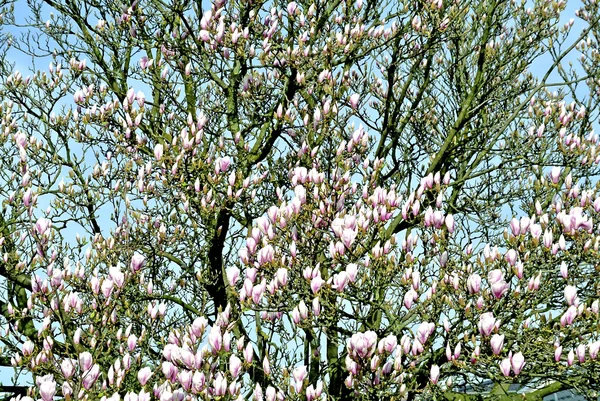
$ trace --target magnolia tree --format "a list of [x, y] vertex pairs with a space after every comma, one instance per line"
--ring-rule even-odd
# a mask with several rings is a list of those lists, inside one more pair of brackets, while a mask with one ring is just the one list
[[598, 135], [594, 133], [600, 95], [599, 10], [595, 0], [567, 6], [564, 1], [439, 0], [429, 1], [215, 1], [143, 0], [128, 2], [36, 0], [6, 4], [2, 13], [0, 80], [1, 149], [0, 287], [2, 394], [13, 400], [288, 400], [537, 399], [567, 388], [595, 400], [600, 383], [599, 278], [600, 206]]

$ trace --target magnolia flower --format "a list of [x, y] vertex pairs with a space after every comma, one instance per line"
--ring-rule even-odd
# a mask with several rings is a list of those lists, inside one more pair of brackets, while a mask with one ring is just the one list
[[214, 390], [214, 395], [218, 397], [225, 395], [227, 388], [227, 381], [225, 377], [223, 376], [221, 372], [218, 372], [213, 382]]
[[87, 371], [91, 368], [93, 361], [91, 353], [84, 351], [86, 352], [82, 352], [79, 356], [79, 363], [80, 367], [83, 372]]
[[455, 222], [454, 218], [452, 214], [448, 214], [445, 218], [445, 224], [449, 233], [451, 234], [454, 233], [455, 229]]
[[303, 384], [304, 379], [308, 376], [308, 374], [306, 366], [302, 365], [302, 366], [295, 368], [292, 373], [293, 378], [295, 382], [294, 387], [296, 391], [297, 394], [300, 394]]
[[543, 243], [545, 247], [549, 249], [552, 247], [553, 243], [553, 234], [551, 230], [547, 229], [546, 229], [543, 236]]
[[510, 376], [511, 363], [510, 359], [506, 358], [500, 362], [500, 369], [503, 375], [507, 377]]
[[572, 366], [574, 362], [575, 356], [573, 350], [571, 349], [568, 354], [567, 357], [567, 364], [568, 366]]
[[510, 266], [514, 266], [516, 262], [517, 256], [517, 252], [513, 249], [509, 249], [511, 250], [508, 250], [505, 256], [505, 258], [510, 265]]
[[371, 331], [368, 331], [364, 333], [358, 333], [354, 334], [348, 342], [347, 348], [349, 353], [357, 356], [361, 358], [364, 358], [371, 355], [374, 351], [377, 340], [377, 336], [375, 332]]
[[418, 297], [418, 293], [411, 288], [410, 290], [405, 293], [404, 300], [404, 305], [407, 309], [411, 309], [412, 306], [414, 302]]
[[577, 288], [573, 286], [569, 285], [567, 285], [564, 290], [564, 294], [566, 302], [570, 306], [574, 304], [577, 296]]
[[349, 277], [346, 271], [342, 271], [339, 273], [334, 275], [333, 278], [333, 286], [331, 286], [339, 292], [342, 292], [349, 281]]
[[499, 299], [508, 291], [509, 285], [504, 281], [498, 281], [493, 284], [491, 288], [492, 294], [493, 294], [495, 298]]
[[28, 188], [24, 195], [23, 196], [23, 202], [26, 207], [29, 207], [31, 204], [32, 197], [32, 193], [31, 188]]
[[98, 364], [94, 364], [94, 366], [86, 373], [84, 373], [83, 380], [83, 385], [86, 390], [89, 390], [96, 381], [100, 373], [100, 368]]
[[120, 268], [120, 264], [117, 264], [117, 266], [110, 266], [109, 269], [109, 274], [111, 278], [117, 287], [121, 288], [123, 286], [125, 277]]
[[22, 132], [17, 132], [19, 133], [15, 134], [14, 139], [16, 143], [19, 148], [25, 148], [27, 145], [27, 136]]
[[492, 285], [498, 282], [503, 281], [504, 281], [504, 276], [502, 270], [498, 269], [497, 269], [490, 271], [488, 275], [488, 282]]
[[353, 109], [356, 109], [358, 106], [360, 95], [356, 93], [355, 93], [351, 95], [349, 99], [350, 105]]
[[164, 148], [162, 144], [156, 144], [154, 148], [154, 155], [157, 161], [160, 161], [162, 157], [164, 152]]
[[569, 278], [568, 277], [568, 268], [567, 264], [563, 261], [562, 263], [561, 261], [560, 271], [561, 277], [565, 279]]
[[52, 401], [56, 392], [56, 383], [54, 379], [53, 375], [49, 374], [40, 378], [38, 383], [39, 391], [43, 401]]
[[519, 352], [512, 356], [511, 363], [513, 372], [517, 375], [521, 372], [522, 369], [525, 364], [525, 360], [523, 354]]
[[267, 401], [275, 401], [276, 399], [276, 390], [274, 387], [270, 386], [268, 386], [265, 392], [265, 396]]
[[578, 359], [580, 363], [583, 363], [585, 360], [586, 347], [585, 344], [580, 344], [576, 349], [576, 354]]
[[215, 170], [217, 174], [220, 172], [226, 172], [228, 169], [231, 163], [231, 158], [228, 156], [226, 156], [221, 158], [222, 157], [217, 158]]
[[192, 384], [193, 376], [192, 372], [188, 371], [189, 370], [184, 370], [178, 373], [178, 380], [186, 391], [190, 391]]
[[267, 357], [265, 355], [265, 357], [262, 364], [264, 373], [268, 376], [269, 375], [271, 374], [271, 370], [270, 363]]
[[577, 308], [573, 305], [571, 305], [567, 310], [561, 317], [561, 326], [571, 325], [573, 322], [578, 313]]
[[460, 342], [455, 346], [454, 350], [453, 359], [456, 360], [460, 357], [461, 353], [462, 346]]
[[41, 219], [38, 219], [35, 225], [35, 231], [36, 231], [38, 235], [43, 236], [51, 226], [51, 221], [47, 219], [43, 218], [39, 218]]
[[310, 286], [313, 293], [314, 294], [316, 294], [321, 288], [325, 282], [321, 277], [322, 276], [318, 275], [313, 278], [312, 278]]
[[29, 340], [28, 340], [24, 342], [22, 346], [22, 352], [24, 356], [28, 356], [32, 354], [35, 346], [33, 342]]
[[238, 377], [242, 366], [242, 362], [241, 361], [235, 354], [232, 354], [229, 359], [229, 369], [232, 377], [235, 379]]
[[510, 224], [511, 231], [514, 237], [515, 236], [519, 236], [520, 234], [520, 227], [519, 220], [515, 219], [517, 218], [512, 218], [509, 224]]
[[128, 336], [127, 343], [129, 351], [133, 351], [135, 348], [137, 344], [137, 338], [134, 334], [130, 334], [132, 335]]
[[[70, 382], [64, 381], [61, 387], [62, 393], [63, 396], [68, 397], [72, 395], [73, 394], [73, 390], [71, 385], [68, 383]], [[24, 399], [22, 399], [22, 401], [27, 401]]]
[[218, 352], [222, 347], [222, 335], [219, 327], [215, 325], [215, 326], [212, 327], [208, 337], [208, 342], [211, 347], [213, 351]]
[[132, 257], [131, 261], [130, 266], [131, 269], [134, 273], [140, 270], [144, 264], [145, 258], [143, 255], [136, 253]]
[[474, 273], [472, 274], [471, 274], [467, 280], [467, 287], [469, 291], [469, 293], [478, 293], [480, 290], [481, 282], [481, 278], [478, 274]]
[[495, 355], [499, 355], [502, 350], [504, 343], [504, 335], [494, 334], [491, 338], [490, 343], [492, 350]]
[[561, 358], [562, 354], [562, 350], [563, 350], [562, 346], [558, 346], [555, 350], [555, 352], [554, 357], [556, 362], [559, 362]]
[[144, 367], [138, 371], [137, 377], [139, 382], [143, 386], [147, 383], [149, 379], [152, 375], [152, 370], [148, 367]]
[[66, 359], [61, 362], [61, 371], [65, 379], [67, 379], [71, 378], [75, 371], [75, 367], [72, 359]]
[[397, 343], [397, 339], [395, 335], [391, 334], [386, 337], [380, 340], [378, 344], [378, 352], [380, 353], [384, 353], [384, 351], [390, 353], [392, 353], [396, 347]]
[[480, 316], [480, 320], [478, 325], [480, 333], [484, 336], [489, 336], [492, 332], [494, 328], [496, 323], [496, 319], [494, 317], [492, 312], [486, 312]]
[[297, 3], [295, 1], [291, 1], [293, 2], [288, 3], [287, 7], [287, 11], [290, 16], [294, 15], [298, 7]]
[[350, 282], [354, 283], [356, 279], [358, 271], [358, 267], [355, 263], [351, 263], [346, 266], [346, 272], [348, 275]]
[[556, 167], [553, 167], [549, 175], [550, 179], [553, 184], [557, 184], [559, 181], [561, 173], [561, 171], [560, 167], [554, 166]]
[[235, 285], [237, 282], [240, 276], [240, 269], [235, 266], [234, 266], [227, 270], [227, 278], [228, 282], [231, 287], [235, 287]]
[[254, 351], [252, 345], [253, 344], [249, 342], [244, 349], [243, 353], [245, 362], [249, 364], [251, 363], [253, 359]]
[[440, 374], [440, 370], [438, 365], [432, 365], [430, 372], [430, 380], [432, 384], [437, 384], [439, 379]]
[[600, 349], [600, 341], [596, 341], [594, 342], [589, 344], [589, 351], [590, 357], [593, 361], [594, 360], [597, 358], [598, 353]]

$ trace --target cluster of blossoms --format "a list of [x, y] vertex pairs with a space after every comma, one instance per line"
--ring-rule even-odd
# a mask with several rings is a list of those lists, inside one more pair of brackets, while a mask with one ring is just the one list
[[[390, 14], [376, 2], [306, 3], [238, 2], [215, 0], [203, 11], [192, 5], [166, 7], [151, 0], [140, 0], [121, 8], [90, 10], [103, 18], [90, 25], [77, 13], [66, 19], [53, 17], [39, 28], [57, 43], [64, 32], [77, 32], [67, 48], [90, 41], [87, 55], [55, 51], [49, 69], [26, 78], [16, 71], [1, 81], [0, 93], [9, 100], [0, 105], [3, 211], [0, 215], [0, 276], [7, 281], [0, 305], [6, 354], [14, 370], [31, 373], [31, 388], [15, 391], [14, 401], [67, 399], [113, 401], [394, 399], [471, 398], [458, 392], [491, 376], [501, 391], [509, 381], [538, 386], [540, 375], [563, 386], [597, 389], [600, 344], [598, 287], [600, 190], [591, 184], [599, 172], [598, 136], [589, 127], [597, 111], [545, 90], [527, 76], [527, 61], [539, 57], [539, 43], [561, 43], [557, 22], [565, 2], [524, 4], [466, 6], [457, 2], [434, 0]], [[586, 32], [576, 48], [594, 61], [583, 61], [591, 78], [596, 72], [597, 45]], [[586, 0], [579, 17], [592, 25], [599, 6]], [[523, 113], [506, 114], [506, 99], [518, 99]], [[55, 105], [68, 94], [69, 103], [60, 112]], [[476, 21], [471, 38], [463, 21]], [[511, 73], [516, 80], [502, 85], [501, 76]], [[515, 212], [504, 222], [496, 212]], [[58, 2], [56, 12], [70, 12]]]

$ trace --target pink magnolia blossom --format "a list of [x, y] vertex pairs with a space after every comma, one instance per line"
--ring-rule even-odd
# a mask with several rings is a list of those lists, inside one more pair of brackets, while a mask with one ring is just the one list
[[36, 383], [39, 387], [39, 391], [43, 401], [52, 401], [56, 392], [56, 383], [54, 379], [53, 375], [49, 374], [40, 378], [38, 382]]
[[553, 242], [553, 234], [551, 230], [547, 229], [546, 229], [543, 236], [543, 243], [545, 247], [549, 249], [552, 248]]
[[303, 366], [296, 367], [292, 372], [292, 376], [294, 380], [294, 388], [297, 394], [300, 394], [303, 384], [304, 379], [308, 376], [308, 372], [306, 366], [302, 365]]
[[501, 352], [503, 348], [504, 342], [504, 335], [495, 334], [490, 338], [490, 343], [492, 350], [495, 355], [499, 355]]
[[566, 301], [569, 306], [574, 305], [577, 295], [577, 288], [573, 286], [569, 285], [567, 285], [564, 290], [564, 294], [565, 298]]
[[229, 359], [229, 369], [232, 377], [235, 379], [239, 376], [241, 370], [242, 364], [241, 360], [234, 354], [232, 354]]
[[490, 271], [488, 275], [488, 282], [492, 285], [498, 282], [504, 281], [504, 274], [501, 269], [496, 269], [491, 271]]
[[225, 395], [227, 388], [227, 381], [226, 379], [221, 372], [218, 372], [213, 382], [214, 394], [214, 395], [218, 397], [223, 396]]
[[216, 352], [220, 351], [222, 347], [222, 341], [223, 339], [220, 328], [217, 326], [213, 326], [210, 331], [208, 338], [208, 342], [212, 349]]
[[355, 93], [351, 95], [349, 99], [350, 105], [353, 109], [356, 109], [358, 106], [360, 95], [356, 93]]
[[131, 261], [130, 265], [131, 269], [134, 273], [139, 271], [142, 267], [143, 266], [145, 261], [145, 257], [139, 253], [135, 253], [132, 258]]
[[467, 287], [470, 293], [473, 294], [478, 293], [480, 290], [481, 282], [481, 278], [478, 274], [474, 273], [472, 274], [471, 274], [467, 280]]
[[415, 300], [418, 299], [418, 295], [416, 291], [415, 290], [411, 288], [410, 290], [405, 293], [404, 300], [404, 305], [406, 308], [410, 310]]
[[32, 354], [35, 346], [33, 342], [29, 340], [28, 340], [24, 342], [22, 346], [22, 351], [24, 356], [28, 356]]
[[354, 283], [356, 280], [357, 275], [358, 271], [358, 265], [354, 263], [349, 263], [346, 267], [346, 272], [350, 281], [350, 282]]
[[550, 179], [553, 184], [557, 184], [558, 183], [560, 179], [561, 171], [560, 167], [558, 167], [556, 166], [552, 168], [549, 175]]
[[354, 334], [348, 342], [347, 346], [348, 352], [359, 357], [360, 358], [364, 358], [371, 355], [374, 352], [377, 340], [376, 333], [372, 331], [368, 331], [364, 333], [358, 333]]
[[164, 151], [164, 148], [162, 144], [156, 144], [154, 148], [154, 155], [157, 161], [159, 161], [162, 159]]
[[573, 349], [571, 349], [568, 354], [567, 357], [567, 364], [568, 366], [572, 366], [574, 363], [575, 359], [575, 355]]
[[24, 194], [23, 197], [23, 202], [26, 207], [29, 207], [32, 203], [32, 193], [31, 188], [28, 188]]
[[298, 8], [298, 4], [294, 1], [291, 2], [287, 4], [287, 11], [290, 16], [293, 16], [296, 12]]
[[243, 353], [245, 362], [247, 363], [251, 363], [253, 359], [254, 351], [252, 345], [253, 344], [249, 342], [244, 349]]
[[83, 376], [83, 385], [85, 389], [89, 390], [93, 385], [96, 381], [100, 373], [100, 367], [98, 364], [94, 364], [91, 369], [84, 373]]
[[277, 393], [275, 388], [271, 386], [268, 386], [265, 392], [265, 395], [266, 401], [275, 401], [276, 399], [276, 395]]
[[313, 293], [314, 294], [316, 294], [321, 288], [325, 283], [325, 281], [320, 277], [322, 276], [318, 275], [312, 278], [310, 286]]
[[514, 266], [516, 262], [517, 258], [517, 252], [513, 249], [509, 249], [511, 250], [508, 250], [505, 256], [505, 258], [509, 264], [510, 266]]
[[496, 322], [496, 320], [493, 315], [492, 312], [486, 312], [480, 316], [479, 327], [480, 334], [487, 337], [491, 334], [495, 326]]
[[454, 233], [455, 229], [455, 222], [454, 217], [452, 214], [448, 214], [445, 219], [445, 223], [449, 233]]
[[431, 369], [430, 370], [430, 380], [432, 384], [437, 384], [439, 379], [440, 374], [440, 370], [438, 365], [432, 365]]
[[576, 354], [578, 359], [580, 363], [583, 363], [585, 360], [586, 351], [586, 347], [585, 344], [579, 344], [577, 348], [576, 349]]
[[574, 320], [578, 313], [577, 308], [573, 305], [572, 304], [562, 316], [561, 319], [561, 324], [563, 327], [572, 324]]
[[93, 361], [91, 353], [90, 353], [86, 351], [82, 352], [79, 356], [79, 361], [80, 367], [83, 372], [88, 371], [92, 366]]
[[590, 357], [593, 361], [594, 360], [597, 358], [599, 350], [600, 350], [600, 341], [597, 341], [590, 343], [588, 346]]
[[500, 370], [503, 375], [507, 377], [510, 376], [511, 363], [510, 359], [506, 358], [500, 362]]
[[38, 235], [43, 236], [51, 226], [51, 222], [50, 220], [43, 218], [39, 218], [41, 219], [38, 219], [35, 225], [35, 231], [36, 231]]
[[149, 379], [152, 375], [152, 370], [148, 367], [144, 367], [138, 371], [137, 377], [140, 384], [143, 386], [147, 383]]
[[562, 350], [563, 350], [562, 346], [558, 346], [555, 350], [554, 357], [555, 361], [558, 362], [560, 361], [562, 354]]
[[568, 268], [567, 264], [563, 261], [562, 263], [561, 261], [560, 271], [561, 277], [565, 279], [569, 278], [568, 277]]
[[515, 236], [519, 236], [520, 234], [520, 227], [519, 220], [515, 219], [517, 218], [512, 218], [509, 224], [510, 224], [511, 231], [514, 237]]
[[71, 378], [75, 372], [75, 365], [72, 359], [64, 359], [61, 363], [61, 371], [64, 377], [67, 379]]
[[512, 356], [511, 362], [512, 368], [512, 369], [515, 375], [519, 375], [521, 371], [525, 364], [525, 359], [522, 353], [520, 351]]
[[504, 281], [498, 281], [493, 284], [491, 288], [492, 294], [493, 294], [495, 298], [499, 299], [507, 292], [509, 287], [508, 285], [509, 284]]

